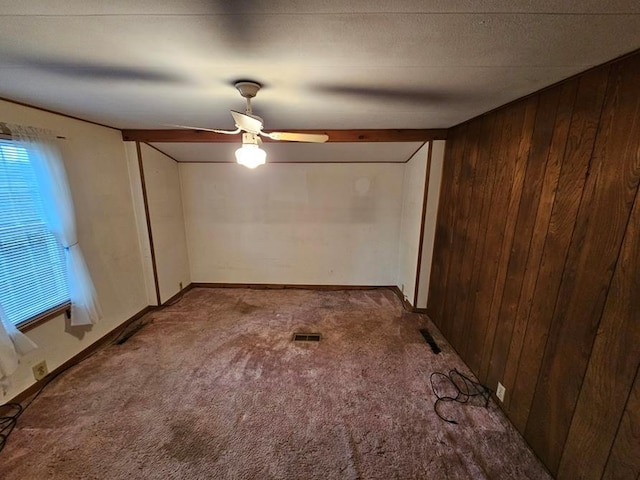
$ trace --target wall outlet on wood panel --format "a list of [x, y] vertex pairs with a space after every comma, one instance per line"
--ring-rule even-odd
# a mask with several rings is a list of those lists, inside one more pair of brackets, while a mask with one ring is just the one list
[[496, 397], [502, 402], [504, 402], [504, 397], [506, 389], [505, 388], [499, 381], [497, 386], [496, 393]]
[[33, 374], [36, 381], [38, 381], [44, 378], [48, 373], [48, 369], [47, 367], [46, 360], [43, 360], [32, 367]]

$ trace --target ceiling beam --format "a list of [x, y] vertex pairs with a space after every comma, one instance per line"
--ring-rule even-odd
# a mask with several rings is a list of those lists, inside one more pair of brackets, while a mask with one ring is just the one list
[[[297, 133], [325, 134], [329, 136], [329, 142], [421, 142], [433, 140], [445, 140], [447, 135], [447, 129], [361, 129], [359, 130], [290, 130]], [[241, 141], [240, 135], [226, 135], [208, 131], [191, 129], [168, 129], [158, 130], [126, 129], [122, 131], [123, 141], [134, 141], [152, 143], [168, 142], [179, 143], [197, 142], [202, 143], [237, 143]], [[264, 142], [271, 142], [270, 138], [262, 137]]]

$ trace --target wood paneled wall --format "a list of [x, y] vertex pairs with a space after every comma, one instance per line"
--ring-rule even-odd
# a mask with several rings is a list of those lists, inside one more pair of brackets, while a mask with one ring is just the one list
[[482, 382], [495, 390], [498, 380], [507, 387], [503, 409], [552, 473], [563, 479], [594, 478], [637, 478], [640, 472], [640, 214], [640, 52], [585, 73], [451, 129], [448, 136], [428, 307], [430, 316]]

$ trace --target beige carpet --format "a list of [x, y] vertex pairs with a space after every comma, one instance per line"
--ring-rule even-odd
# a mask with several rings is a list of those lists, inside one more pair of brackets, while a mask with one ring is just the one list
[[[1, 479], [389, 479], [550, 479], [543, 467], [496, 406], [444, 404], [441, 411], [459, 421], [458, 425], [445, 424], [433, 411], [434, 396], [428, 379], [431, 371], [468, 370], [425, 316], [404, 313], [397, 297], [390, 290], [337, 291], [220, 289], [193, 289], [179, 303], [149, 315], [154, 321], [122, 345], [111, 345], [54, 380], [23, 415], [0, 456]], [[310, 344], [293, 343], [291, 337], [294, 331], [321, 332], [322, 342]], [[434, 355], [417, 329], [428, 327], [444, 352]]]

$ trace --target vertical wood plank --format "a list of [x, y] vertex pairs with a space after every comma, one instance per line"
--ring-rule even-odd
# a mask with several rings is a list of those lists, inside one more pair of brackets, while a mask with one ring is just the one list
[[638, 184], [639, 175], [635, 148], [640, 135], [640, 97], [636, 89], [640, 82], [640, 61], [626, 61], [616, 64], [612, 69], [603, 112], [603, 119], [596, 141], [590, 176], [585, 187], [558, 297], [527, 426], [525, 436], [553, 474], [557, 471], [573, 413], [619, 252]]
[[455, 212], [455, 199], [452, 194], [456, 183], [456, 167], [459, 163], [458, 159], [453, 156], [454, 145], [460, 141], [461, 128], [453, 128], [449, 134], [449, 139], [446, 143], [443, 167], [442, 182], [439, 201], [439, 209], [436, 221], [436, 231], [434, 239], [434, 248], [427, 309], [431, 318], [442, 332], [442, 315], [444, 308], [445, 293], [447, 288], [447, 277], [448, 265], [451, 251], [449, 247], [451, 243], [453, 216]]
[[[636, 198], [625, 234], [621, 252], [607, 297], [605, 307], [569, 432], [559, 471], [559, 478], [573, 478], [596, 479], [601, 478], [611, 446], [640, 362], [640, 199], [636, 190]], [[636, 126], [639, 130], [631, 130], [631, 134], [636, 136], [635, 146], [631, 146], [629, 153], [636, 158], [636, 177], [640, 177], [640, 121]], [[640, 441], [636, 453], [640, 458]], [[583, 458], [590, 458], [588, 463]]]
[[491, 131], [489, 153], [486, 159], [487, 165], [487, 174], [485, 182], [478, 221], [479, 234], [476, 242], [475, 253], [471, 263], [471, 279], [468, 289], [463, 316], [470, 322], [469, 329], [466, 338], [466, 345], [463, 345], [462, 350], [468, 352], [464, 359], [474, 373], [478, 375], [480, 364], [484, 331], [485, 319], [474, 317], [474, 308], [481, 286], [480, 279], [482, 268], [492, 203], [493, 193], [496, 186], [496, 179], [499, 169], [499, 154], [504, 127], [506, 120], [506, 110], [503, 109], [495, 113], [495, 120]]
[[[469, 336], [469, 341], [473, 346], [469, 348], [470, 353], [469, 357], [470, 365], [482, 381], [486, 381], [486, 368], [488, 364], [488, 355], [491, 347], [486, 345], [487, 335], [494, 331], [496, 322], [489, 317], [489, 311], [493, 297], [495, 282], [487, 283], [492, 273], [496, 271], [500, 253], [498, 243], [496, 230], [500, 228], [500, 223], [488, 222], [484, 226], [488, 240], [485, 240], [485, 250], [476, 259], [476, 265], [479, 270], [477, 278], [477, 299], [473, 307], [471, 316], [475, 325]], [[538, 101], [536, 116], [527, 163], [543, 163], [546, 158], [553, 133], [553, 128], [559, 100], [559, 91], [554, 89], [542, 93]], [[493, 201], [504, 194], [503, 179], [497, 177], [496, 181], [495, 194], [490, 198], [489, 207], [494, 213], [494, 218], [500, 214], [504, 220], [508, 199], [503, 200], [502, 204]]]
[[[466, 134], [447, 140], [454, 165], [445, 180], [457, 194], [438, 214], [447, 220], [445, 280], [441, 285], [440, 313], [448, 331], [443, 331], [479, 379], [491, 386], [501, 378], [507, 390], [503, 409], [553, 473], [565, 478], [640, 478], [638, 363], [640, 336], [638, 244], [638, 186], [640, 182], [640, 53], [636, 53], [466, 123]], [[515, 111], [526, 111], [520, 129]], [[629, 401], [624, 398], [636, 377]]]
[[[455, 231], [452, 246], [452, 252], [464, 252], [470, 247], [467, 232], [473, 187], [475, 181], [478, 152], [477, 147], [481, 131], [479, 122], [473, 122], [468, 125], [460, 177], [460, 184], [457, 197], [458, 205], [456, 212]], [[445, 293], [445, 307], [444, 316], [450, 319], [450, 326], [448, 340], [460, 354], [462, 333], [464, 330], [464, 316], [459, 314], [459, 303], [465, 291], [461, 276], [464, 255], [454, 255], [450, 264], [448, 289]]]
[[[486, 378], [489, 386], [494, 389], [498, 381], [504, 382], [504, 373], [514, 326], [513, 320], [516, 315], [525, 274], [535, 278], [538, 270], [541, 256], [566, 145], [577, 89], [578, 80], [567, 82], [561, 86], [557, 113], [553, 126], [553, 133], [547, 156], [532, 156], [526, 167], [526, 176], [524, 190], [517, 217], [517, 235], [512, 247], [506, 252], [509, 256], [508, 261], [508, 284], [502, 293], [497, 326], [494, 332], [490, 332], [493, 339], [492, 350]], [[492, 343], [488, 338], [484, 345], [488, 347]]]
[[[484, 233], [480, 231], [480, 220], [482, 216], [482, 206], [487, 190], [493, 187], [489, 177], [489, 169], [492, 134], [496, 116], [492, 114], [489, 118], [476, 121], [480, 126], [480, 134], [476, 146], [478, 158], [476, 162], [476, 169], [473, 181], [467, 232], [467, 242], [462, 253], [462, 267], [460, 273], [460, 288], [456, 302], [456, 308], [453, 314], [458, 318], [463, 319], [463, 328], [465, 333], [474, 328], [474, 321], [466, 316], [467, 306], [471, 301], [473, 289], [471, 284], [472, 280], [473, 266], [480, 235]], [[468, 335], [464, 334], [458, 350], [463, 359], [468, 358]]]
[[[491, 306], [497, 277], [502, 245], [506, 234], [505, 230], [506, 214], [509, 204], [515, 171], [515, 160], [507, 156], [514, 150], [509, 147], [514, 134], [515, 104], [505, 110], [505, 122], [503, 126], [499, 149], [492, 161], [496, 163], [496, 174], [495, 181], [485, 235], [485, 248], [480, 269], [478, 287], [475, 298], [473, 312], [469, 319], [473, 322], [481, 321], [486, 325], [484, 334], [493, 328], [494, 320], [491, 316]], [[480, 362], [479, 377], [483, 382], [485, 378], [484, 359], [485, 350], [484, 343], [485, 338], [479, 337]]]
[[640, 368], [636, 374], [635, 381], [624, 412], [619, 427], [604, 473], [603, 480], [621, 480], [636, 479], [640, 478]]
[[455, 287], [450, 287], [451, 276], [450, 278], [451, 265], [455, 258], [453, 247], [457, 237], [456, 231], [459, 227], [457, 222], [460, 203], [458, 194], [460, 187], [463, 163], [464, 163], [463, 156], [466, 142], [468, 125], [465, 124], [456, 129], [456, 133], [455, 140], [452, 144], [450, 159], [453, 163], [453, 175], [451, 189], [443, 194], [450, 196], [444, 221], [448, 223], [444, 228], [447, 233], [446, 237], [445, 256], [446, 262], [443, 266], [442, 277], [435, 281], [443, 281], [444, 288], [442, 292], [442, 297], [440, 301], [440, 309], [438, 313], [441, 319], [439, 327], [443, 334], [448, 337], [451, 335], [452, 325], [453, 320], [447, 313], [446, 294], [449, 289]]
[[489, 309], [488, 326], [485, 333], [481, 358], [480, 375], [489, 386], [495, 386], [495, 381], [487, 378], [488, 371], [499, 312], [504, 292], [509, 262], [524, 185], [526, 168], [529, 156], [519, 155], [520, 139], [523, 134], [522, 129], [527, 109], [527, 103], [521, 101], [514, 112], [514, 116], [509, 120], [514, 129], [509, 134], [505, 147], [505, 153], [500, 162], [509, 162], [513, 164], [513, 174], [508, 196], [505, 191], [506, 208], [504, 212], [505, 220], [502, 229], [501, 243], [495, 247], [499, 252], [493, 292]]
[[[505, 406], [511, 420], [522, 434], [525, 430], [548, 332], [561, 280], [567, 252], [576, 221], [577, 213], [589, 166], [607, 85], [609, 68], [595, 70], [581, 78], [568, 137], [568, 142], [555, 195], [550, 219], [545, 233], [542, 260], [529, 253], [514, 322], [514, 327], [504, 375], [504, 384], [506, 388]], [[534, 228], [535, 236], [540, 235], [540, 220]]]
[[[525, 103], [525, 115], [520, 135], [516, 162], [519, 164], [523, 162], [528, 164], [536, 116], [539, 100], [539, 94], [528, 98]], [[481, 203], [481, 198], [475, 201], [479, 204]], [[469, 353], [467, 352], [466, 356], [468, 357]], [[526, 167], [522, 167], [523, 171]]]

